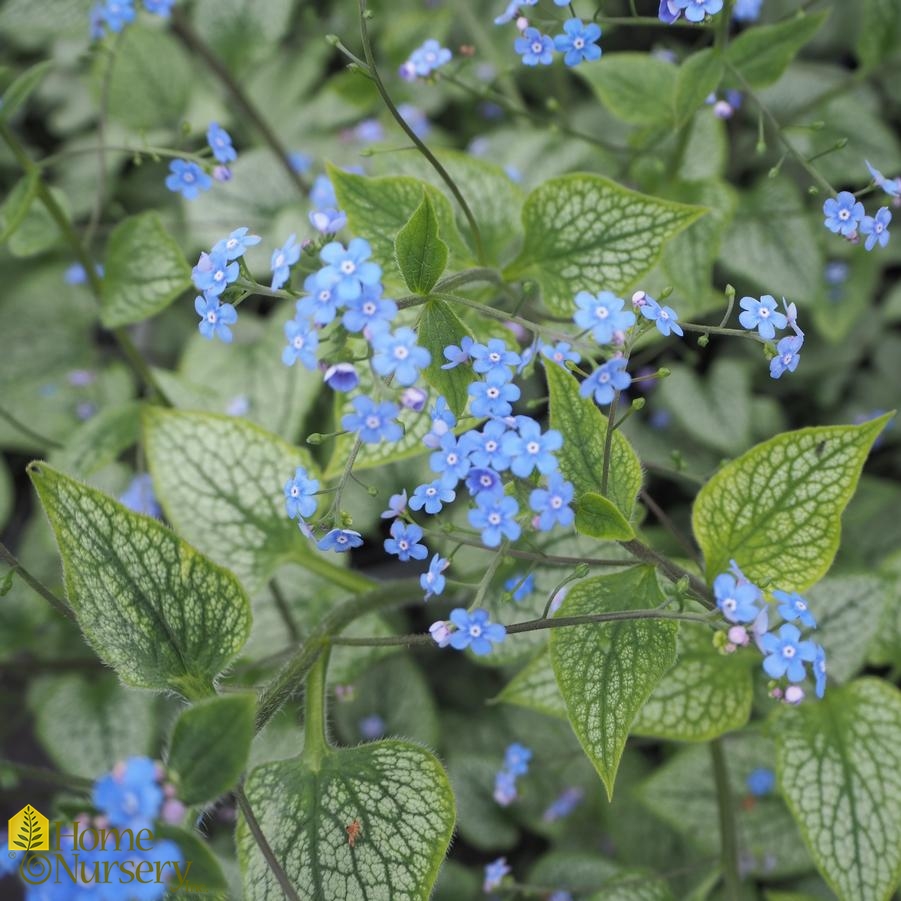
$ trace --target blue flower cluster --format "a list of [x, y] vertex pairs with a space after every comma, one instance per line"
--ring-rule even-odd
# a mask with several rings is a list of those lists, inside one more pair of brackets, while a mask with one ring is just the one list
[[418, 48], [409, 57], [400, 67], [399, 74], [405, 81], [413, 81], [419, 78], [425, 78], [450, 61], [453, 55], [449, 49], [442, 47], [436, 39], [428, 39]]
[[217, 242], [209, 252], [203, 252], [192, 271], [192, 280], [195, 287], [203, 293], [195, 298], [195, 311], [200, 318], [199, 331], [207, 340], [216, 338], [229, 344], [233, 338], [230, 328], [237, 320], [237, 312], [232, 304], [221, 302], [221, 295], [239, 278], [240, 266], [238, 262], [249, 248], [259, 243], [260, 237], [249, 233], [249, 228], [243, 227], [235, 230], [228, 236]]
[[738, 319], [742, 327], [751, 331], [757, 331], [761, 339], [769, 341], [775, 337], [777, 329], [781, 330], [790, 327], [794, 333], [780, 339], [776, 346], [776, 352], [770, 361], [770, 376], [777, 380], [786, 372], [793, 372], [798, 368], [805, 335], [797, 324], [797, 309], [794, 303], [789, 304], [783, 297], [783, 312], [778, 311], [775, 299], [770, 295], [763, 295], [758, 299], [744, 296], [740, 301], [741, 312]]
[[804, 698], [804, 690], [797, 685], [807, 679], [808, 671], [804, 664], [810, 664], [817, 698], [823, 698], [826, 685], [826, 665], [824, 648], [812, 641], [803, 639], [797, 623], [804, 628], [816, 629], [816, 621], [805, 599], [797, 593], [773, 590], [771, 594], [777, 606], [777, 613], [783, 622], [777, 632], [770, 631], [769, 617], [772, 605], [765, 601], [763, 591], [744, 576], [736, 562], [731, 560], [730, 572], [718, 575], [713, 584], [714, 596], [718, 607], [727, 621], [733, 624], [728, 630], [724, 647], [727, 652], [733, 652], [737, 647], [749, 644], [752, 636], [757, 646], [764, 655], [763, 669], [772, 680], [785, 680], [790, 684], [785, 688], [780, 685], [773, 686], [772, 695], [792, 703], [797, 703]]
[[313, 208], [309, 213], [309, 220], [312, 226], [323, 235], [334, 235], [347, 225], [347, 214], [338, 208], [338, 203], [334, 188], [328, 176], [319, 174], [314, 181], [310, 194], [310, 198]]
[[165, 181], [167, 189], [182, 196], [185, 200], [194, 200], [202, 193], [210, 189], [214, 180], [221, 182], [230, 181], [232, 173], [228, 165], [238, 158], [230, 134], [224, 129], [214, 122], [209, 125], [206, 136], [209, 148], [218, 164], [212, 168], [212, 177], [197, 162], [183, 159], [173, 159], [169, 165], [169, 174]]
[[582, 801], [584, 797], [584, 790], [578, 787], [568, 787], [546, 808], [542, 816], [543, 821], [549, 823], [555, 822], [570, 815]]
[[[102, 38], [108, 30], [113, 33], [119, 33], [136, 18], [135, 0], [104, 0], [104, 2], [95, 3], [90, 12], [90, 37], [95, 40]], [[164, 18], [169, 18], [175, 0], [144, 0], [143, 5], [147, 12]]]
[[[702, 22], [709, 15], [714, 15], [722, 11], [724, 4], [724, 0], [660, 0], [658, 18], [669, 25], [684, 16], [687, 21], [695, 23]], [[753, 5], [753, 2], [744, 4], [750, 8]]]
[[[521, 56], [524, 65], [532, 67], [552, 64], [555, 52], [563, 54], [566, 66], [573, 67], [582, 62], [593, 61], [601, 58], [602, 50], [598, 43], [602, 33], [601, 27], [595, 22], [586, 23], [575, 17], [567, 20], [563, 25], [563, 33], [553, 36], [542, 33], [538, 28], [527, 26], [522, 28], [520, 37], [514, 40], [514, 51]], [[503, 14], [495, 20], [496, 24], [501, 24], [511, 21], [518, 7], [524, 4], [512, 1]]]
[[486, 865], [484, 869], [483, 892], [487, 894], [500, 887], [505, 877], [512, 871], [504, 857], [501, 857]]
[[484, 656], [491, 652], [493, 644], [502, 643], [506, 637], [506, 630], [503, 625], [491, 622], [488, 611], [480, 608], [470, 611], [460, 608], [454, 608], [451, 613], [449, 621], [440, 620], [432, 624], [429, 629], [432, 638], [440, 648], [450, 646], [456, 650], [464, 650], [469, 647], [478, 656]]
[[[887, 206], [880, 207], [874, 216], [867, 215], [863, 204], [850, 191], [841, 191], [835, 197], [827, 198], [823, 205], [824, 225], [831, 232], [842, 236], [854, 244], [860, 243], [861, 235], [865, 237], [864, 245], [867, 252], [872, 251], [877, 245], [881, 248], [886, 248], [890, 238], [889, 226], [892, 220], [892, 214]], [[879, 188], [897, 204], [901, 201], [901, 177], [889, 179], [871, 165], [869, 161], [865, 161], [874, 185]]]
[[506, 748], [503, 767], [496, 773], [493, 797], [500, 806], [509, 806], [518, 796], [516, 782], [519, 777], [527, 774], [530, 761], [533, 755], [530, 749], [519, 743], [513, 743]]

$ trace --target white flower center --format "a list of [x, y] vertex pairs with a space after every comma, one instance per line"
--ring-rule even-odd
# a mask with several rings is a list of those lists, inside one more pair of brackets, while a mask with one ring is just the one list
[[758, 316], [764, 319], [768, 318], [771, 312], [769, 308], [761, 306], [758, 310]]
[[192, 183], [194, 180], [194, 174], [191, 172], [185, 172], [183, 175], [183, 180], [187, 183]]
[[573, 40], [573, 47], [578, 50], [584, 49], [585, 43], [583, 38], [580, 37]]
[[493, 400], [498, 398], [500, 393], [498, 388], [491, 387], [487, 389], [486, 393], [489, 398]]
[[380, 418], [374, 415], [367, 416], [365, 421], [367, 428], [372, 429], [377, 429], [380, 424]]
[[555, 509], [560, 509], [563, 504], [562, 498], [558, 496], [553, 496], [550, 501], [550, 506]]
[[491, 525], [495, 526], [499, 524], [502, 520], [500, 514], [494, 512], [488, 515], [488, 521]]
[[534, 55], [540, 55], [543, 51], [543, 45], [540, 41], [536, 41], [532, 43], [531, 48]]
[[529, 454], [533, 455], [537, 454], [540, 450], [540, 444], [535, 441], [531, 441], [526, 445], [526, 449]]
[[356, 269], [356, 266], [354, 262], [350, 260], [343, 260], [340, 266], [341, 271], [346, 275], [350, 275], [354, 273]]
[[784, 657], [790, 659], [794, 657], [796, 652], [795, 646], [790, 645], [786, 645], [783, 649], [782, 653]]
[[497, 447], [497, 442], [493, 440], [488, 440], [485, 445], [485, 449], [488, 453], [492, 453], [496, 451]]
[[375, 314], [376, 310], [376, 305], [372, 302], [365, 302], [362, 308], [363, 313], [367, 316], [371, 316]]
[[469, 628], [470, 636], [473, 638], [479, 638], [482, 633], [482, 627], [478, 625], [471, 625]]
[[293, 346], [298, 350], [302, 349], [304, 345], [304, 338], [298, 334], [293, 340]]
[[211, 311], [207, 313], [206, 318], [209, 323], [214, 324], [217, 322], [218, 316], [215, 311]]
[[456, 465], [458, 461], [458, 456], [455, 452], [450, 452], [446, 458], [446, 462], [450, 465]]
[[399, 360], [405, 360], [409, 354], [409, 350], [403, 346], [399, 346], [394, 349], [394, 357]]
[[606, 319], [609, 315], [609, 310], [604, 306], [598, 306], [595, 310], [595, 314], [597, 318], [602, 320]]
[[275, 268], [281, 268], [285, 263], [285, 257], [283, 253], [279, 252], [276, 256], [275, 261]]
[[846, 209], [841, 209], [838, 214], [838, 218], [845, 221], [850, 217], [850, 211]]
[[495, 352], [491, 352], [488, 356], [489, 361], [495, 363], [499, 362], [501, 358], [499, 353]]

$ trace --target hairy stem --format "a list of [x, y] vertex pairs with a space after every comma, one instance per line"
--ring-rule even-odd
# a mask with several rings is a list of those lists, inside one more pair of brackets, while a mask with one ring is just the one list
[[227, 67], [195, 31], [183, 13], [176, 6], [171, 15], [171, 30], [192, 53], [201, 59], [210, 71], [220, 82], [235, 103], [254, 126], [277, 159], [279, 164], [302, 195], [306, 197], [310, 187], [306, 180], [291, 165], [288, 151], [276, 132], [268, 122], [261, 111], [230, 72]]
[[303, 758], [306, 765], [314, 772], [318, 772], [323, 758], [328, 752], [328, 741], [326, 733], [326, 678], [330, 649], [327, 645], [322, 651], [306, 677], [304, 705], [304, 739]]
[[716, 739], [710, 743], [711, 758], [717, 796], [721, 845], [721, 862], [727, 897], [739, 901], [742, 897], [742, 889], [739, 868], [737, 835], [735, 813], [727, 766], [722, 739]]
[[397, 123], [442, 179], [457, 201], [469, 225], [475, 245], [477, 259], [483, 265], [486, 260], [482, 236], [477, 222], [469, 206], [457, 184], [442, 164], [406, 121], [400, 113], [390, 97], [377, 69], [367, 24], [369, 15], [366, 0], [359, 0], [361, 35], [365, 59], [369, 73], [384, 103]]
[[75, 614], [65, 601], [60, 598], [27, 570], [4, 544], [0, 541], [0, 559], [5, 563], [31, 588], [49, 602], [56, 611], [67, 618], [74, 621], [76, 618]]

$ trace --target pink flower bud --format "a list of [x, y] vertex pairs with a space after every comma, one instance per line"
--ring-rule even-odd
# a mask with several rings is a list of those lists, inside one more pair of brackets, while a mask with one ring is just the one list
[[519, 16], [515, 21], [515, 25], [518, 30], [522, 33], [529, 25], [529, 20], [524, 16]]
[[713, 106], [713, 112], [716, 117], [722, 120], [730, 119], [734, 113], [733, 107], [726, 100], [718, 100]]
[[173, 798], [164, 802], [162, 807], [160, 816], [163, 822], [173, 825], [179, 825], [183, 820], [185, 815], [186, 809], [185, 805], [177, 799]]
[[633, 305], [638, 306], [643, 306], [645, 302], [647, 297], [646, 292], [640, 290], [635, 292], [631, 298]]
[[728, 634], [729, 642], [739, 647], [747, 645], [750, 639], [745, 626], [735, 625], [729, 629]]
[[785, 689], [784, 698], [785, 702], [792, 705], [797, 705], [802, 701], [805, 695], [804, 691], [800, 686], [794, 685], [790, 685]]
[[219, 182], [229, 182], [232, 178], [232, 171], [228, 166], [218, 165], [214, 167], [212, 173], [213, 179]]
[[449, 644], [451, 632], [448, 622], [442, 620], [434, 623], [430, 626], [429, 631], [432, 638], [441, 648], [445, 647]]

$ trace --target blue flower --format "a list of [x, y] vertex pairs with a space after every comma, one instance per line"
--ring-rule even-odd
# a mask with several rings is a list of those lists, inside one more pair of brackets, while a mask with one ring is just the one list
[[510, 0], [507, 5], [503, 13], [494, 19], [494, 24], [499, 25], [506, 24], [512, 21], [518, 15], [520, 8], [537, 5], [538, 0]]
[[615, 357], [594, 370], [580, 385], [580, 395], [586, 398], [593, 395], [596, 402], [600, 405], [607, 405], [613, 401], [616, 391], [626, 390], [631, 383], [631, 377], [626, 370], [627, 361], [622, 357]]
[[819, 645], [814, 643], [815, 653], [812, 669], [815, 681], [815, 693], [818, 698], [822, 698], [825, 693], [827, 679], [825, 650]]
[[572, 318], [580, 328], [591, 331], [592, 338], [600, 344], [610, 344], [617, 332], [624, 332], [636, 323], [636, 318], [633, 311], [623, 311], [625, 301], [609, 291], [601, 291], [596, 296], [586, 291], [579, 291], [574, 298], [578, 309]]
[[438, 396], [430, 414], [431, 420], [431, 429], [423, 438], [423, 444], [433, 450], [439, 448], [443, 438], [456, 424], [456, 417], [450, 409], [444, 396]]
[[512, 403], [520, 398], [520, 389], [514, 384], [505, 380], [502, 374], [490, 373], [485, 381], [474, 382], [468, 386], [468, 393], [471, 397], [470, 412], [474, 417], [503, 417], [509, 415], [512, 411]]
[[804, 662], [813, 662], [816, 657], [816, 646], [813, 642], [800, 640], [800, 631], [794, 625], [785, 624], [780, 627], [778, 635], [768, 632], [760, 638], [760, 648], [767, 655], [763, 662], [763, 668], [770, 677], [776, 679], [786, 676], [790, 682], [802, 682], [806, 676]]
[[163, 18], [167, 18], [171, 15], [171, 10], [177, 0], [144, 0], [144, 6], [147, 11], [152, 14], [157, 15]]
[[764, 295], [758, 300], [751, 297], [743, 297], [740, 301], [740, 305], [743, 311], [739, 316], [740, 325], [749, 330], [757, 329], [761, 338], [768, 340], [774, 339], [776, 329], [784, 329], [788, 322], [787, 317], [777, 309], [777, 303], [771, 295]]
[[366, 288], [360, 296], [347, 302], [347, 308], [341, 321], [349, 332], [361, 332], [368, 328], [372, 334], [388, 326], [397, 314], [397, 305], [394, 301], [382, 296], [381, 285], [376, 285], [370, 288]]
[[734, 19], [737, 21], [747, 22], [756, 21], [759, 17], [762, 4], [762, 0], [736, 0], [732, 13]]
[[304, 281], [304, 288], [308, 296], [297, 301], [296, 308], [298, 316], [310, 319], [318, 325], [327, 325], [335, 319], [340, 302], [336, 290], [337, 278], [325, 268], [308, 276]]
[[864, 216], [865, 212], [863, 204], [855, 199], [853, 194], [847, 191], [842, 191], [834, 198], [827, 198], [823, 205], [823, 211], [825, 217], [824, 225], [833, 233], [849, 236], [855, 232], [860, 221]]
[[520, 354], [509, 350], [503, 339], [490, 339], [487, 345], [475, 343], [470, 346], [470, 355], [474, 362], [473, 367], [474, 371], [481, 374], [497, 373], [505, 376], [505, 380], [510, 380], [511, 376], [510, 369], [519, 365], [521, 361]]
[[564, 61], [567, 66], [572, 67], [583, 61], [591, 61], [599, 59], [602, 53], [601, 49], [597, 43], [602, 34], [600, 26], [593, 22], [586, 25], [578, 18], [571, 18], [565, 22], [563, 28], [564, 34], [554, 37], [554, 44], [557, 51], [564, 53]]
[[864, 161], [876, 186], [880, 187], [885, 193], [892, 197], [897, 197], [901, 196], [901, 176], [894, 179], [888, 179], [878, 170], [873, 167], [868, 161]]
[[511, 870], [507, 864], [505, 858], [501, 857], [485, 866], [484, 871], [483, 890], [486, 894], [499, 887], [504, 878]]
[[497, 472], [489, 468], [473, 468], [468, 473], [465, 480], [466, 486], [471, 496], [475, 496], [483, 492], [492, 492], [497, 490], [501, 484], [501, 477]]
[[450, 565], [450, 561], [441, 557], [436, 553], [430, 562], [428, 571], [420, 575], [420, 584], [425, 593], [424, 600], [428, 601], [431, 596], [442, 594], [446, 585], [446, 579], [443, 573]]
[[300, 257], [300, 246], [296, 243], [296, 234], [291, 234], [283, 246], [277, 249], [272, 253], [271, 260], [272, 278], [271, 287], [275, 290], [282, 288], [288, 281], [290, 274], [290, 267], [297, 263]]
[[431, 454], [429, 464], [433, 472], [443, 474], [442, 482], [449, 487], [453, 487], [458, 481], [466, 476], [471, 467], [471, 463], [466, 453], [466, 447], [449, 431], [441, 437], [438, 450]]
[[564, 790], [552, 803], [544, 812], [542, 819], [546, 822], [554, 822], [571, 814], [583, 799], [584, 795], [584, 791], [577, 787], [571, 787]]
[[518, 504], [514, 498], [503, 495], [498, 492], [483, 492], [475, 496], [476, 507], [469, 511], [468, 518], [471, 525], [481, 531], [482, 542], [488, 547], [497, 547], [501, 542], [502, 536], [514, 541], [521, 535], [521, 529], [516, 520], [519, 510]]
[[470, 613], [462, 608], [455, 608], [450, 615], [450, 621], [457, 629], [450, 634], [450, 646], [457, 650], [464, 650], [469, 646], [477, 656], [484, 656], [491, 652], [493, 644], [503, 642], [506, 636], [506, 628], [502, 625], [491, 622], [487, 611], [481, 608], [477, 608]]
[[390, 533], [392, 537], [384, 541], [384, 548], [387, 553], [397, 556], [402, 563], [411, 559], [422, 560], [428, 555], [428, 550], [424, 545], [419, 543], [423, 536], [423, 529], [416, 524], [408, 524], [400, 519], [395, 519], [390, 528]]
[[496, 773], [493, 793], [493, 797], [498, 804], [504, 807], [509, 806], [518, 796], [516, 785], [516, 776], [504, 768]]
[[794, 373], [799, 363], [799, 356], [803, 343], [803, 337], [796, 334], [782, 338], [777, 345], [777, 355], [770, 360], [770, 374], [772, 378], [779, 379], [786, 371]]
[[179, 159], [170, 161], [169, 168], [170, 172], [165, 181], [167, 189], [175, 193], [179, 193], [187, 200], [194, 200], [200, 192], [209, 190], [212, 186], [212, 179], [200, 166], [193, 162]]
[[381, 266], [368, 260], [373, 253], [369, 242], [361, 238], [353, 238], [346, 248], [339, 242], [332, 242], [323, 247], [319, 256], [326, 265], [325, 269], [336, 276], [336, 288], [339, 298], [345, 302], [353, 300], [361, 295], [365, 287], [372, 287], [379, 283], [382, 275]]
[[567, 361], [575, 363], [579, 363], [581, 359], [580, 353], [576, 352], [569, 343], [561, 341], [554, 345], [542, 343], [540, 347], [540, 351], [543, 356], [550, 361], [564, 368]]
[[361, 737], [365, 740], [375, 740], [382, 737], [385, 733], [386, 729], [386, 723], [380, 715], [373, 713], [361, 719], [358, 725]]
[[441, 480], [435, 480], [429, 483], [418, 485], [410, 499], [409, 505], [412, 510], [417, 511], [424, 509], [427, 514], [434, 515], [440, 512], [444, 504], [454, 502], [456, 495], [455, 491], [449, 487]]
[[321, 539], [317, 543], [317, 549], [325, 551], [346, 552], [354, 548], [362, 546], [363, 542], [362, 536], [357, 532], [352, 530], [335, 528], [331, 530]]
[[437, 40], [429, 39], [412, 53], [409, 60], [412, 70], [417, 77], [425, 77], [451, 60], [452, 54], [450, 50], [442, 47]]
[[207, 132], [207, 141], [215, 159], [222, 164], [226, 164], [237, 159], [237, 153], [234, 148], [232, 143], [232, 139], [228, 132], [216, 123], [214, 122], [209, 125]]
[[441, 369], [448, 370], [452, 369], [462, 364], [468, 363], [471, 359], [471, 351], [474, 345], [474, 339], [467, 335], [462, 338], [459, 346], [455, 345], [450, 345], [444, 348], [443, 355], [448, 362], [442, 365]]
[[373, 356], [372, 365], [376, 372], [383, 376], [393, 375], [398, 383], [403, 386], [410, 386], [417, 380], [420, 370], [429, 365], [431, 358], [429, 351], [418, 345], [416, 333], [410, 327], [402, 327], [393, 333], [386, 330], [377, 332], [372, 338]]
[[347, 225], [347, 216], [344, 211], [333, 209], [325, 209], [323, 210], [311, 210], [308, 214], [308, 218], [312, 226], [323, 235], [332, 235], [338, 232]]
[[757, 797], [765, 796], [771, 794], [775, 788], [776, 778], [773, 769], [761, 767], [753, 770], [746, 778], [746, 785], [750, 794]]
[[315, 513], [318, 503], [315, 495], [319, 488], [319, 481], [311, 477], [307, 469], [301, 466], [296, 468], [294, 477], [288, 480], [284, 487], [286, 510], [290, 520], [298, 517], [307, 518]]
[[199, 327], [200, 334], [207, 339], [218, 338], [225, 343], [231, 343], [233, 336], [229, 327], [237, 322], [237, 312], [231, 304], [221, 304], [217, 297], [196, 296], [195, 301], [195, 311], [200, 318]]
[[501, 419], [494, 419], [486, 423], [481, 431], [473, 430], [466, 433], [461, 438], [473, 467], [485, 468], [500, 472], [506, 470], [510, 464], [509, 456], [504, 452], [502, 445], [504, 437], [508, 432], [507, 423]]
[[284, 324], [284, 332], [288, 343], [282, 353], [282, 362], [287, 366], [291, 366], [299, 360], [308, 370], [312, 371], [316, 369], [318, 365], [317, 351], [318, 347], [318, 332], [307, 319], [295, 317]]
[[532, 751], [527, 747], [519, 743], [512, 743], [506, 748], [505, 755], [504, 766], [512, 775], [519, 776], [525, 775], [528, 771], [529, 763], [533, 755]]
[[724, 0], [672, 0], [671, 7], [684, 12], [686, 19], [691, 22], [699, 22], [703, 21], [706, 15], [713, 15], [721, 11], [724, 4]]
[[119, 497], [119, 502], [132, 511], [156, 518], [162, 518], [162, 511], [154, 493], [152, 478], [148, 473], [141, 473], [134, 476], [126, 489]]
[[521, 55], [523, 64], [529, 66], [550, 65], [553, 60], [554, 43], [552, 37], [542, 34], [536, 27], [527, 27], [520, 37], [514, 40], [514, 48], [516, 53]]
[[211, 256], [222, 254], [227, 261], [236, 260], [244, 255], [249, 247], [259, 244], [261, 240], [260, 236], [248, 234], [249, 230], [247, 227], [241, 227], [231, 232], [228, 237], [217, 242], [211, 250]]
[[230, 284], [237, 280], [239, 273], [239, 264], [235, 262], [229, 262], [223, 252], [214, 250], [210, 254], [202, 253], [198, 262], [192, 270], [192, 280], [197, 289], [204, 292], [208, 296], [220, 296]]
[[343, 362], [329, 366], [324, 373], [324, 382], [333, 390], [345, 393], [354, 390], [359, 383], [359, 376], [353, 364], [351, 363]]
[[148, 827], [159, 814], [163, 801], [163, 792], [160, 786], [157, 765], [148, 757], [130, 757], [94, 783], [92, 795], [93, 804], [104, 814], [114, 828]]
[[407, 507], [407, 493], [405, 489], [400, 493], [391, 495], [388, 504], [388, 508], [380, 514], [380, 518], [385, 519], [392, 519], [402, 515], [405, 511]]
[[403, 429], [396, 419], [400, 409], [396, 404], [389, 402], [378, 403], [365, 396], [357, 396], [352, 401], [355, 412], [345, 414], [342, 418], [342, 428], [357, 433], [361, 441], [366, 444], [377, 444], [384, 440], [392, 443], [398, 441], [403, 436]]
[[676, 5], [675, 0], [660, 0], [658, 14], [659, 19], [667, 24], [671, 24], [681, 17], [681, 11]]
[[760, 611], [758, 604], [760, 596], [760, 589], [750, 582], [741, 580], [730, 574], [719, 574], [714, 581], [713, 590], [717, 605], [727, 620], [733, 623], [750, 623], [754, 621]]
[[867, 236], [865, 243], [865, 251], [871, 251], [877, 243], [883, 248], [887, 246], [890, 237], [889, 228], [892, 218], [892, 214], [887, 207], [881, 207], [874, 217], [866, 216], [861, 220], [859, 227], [860, 234]]
[[673, 333], [681, 337], [684, 333], [678, 322], [678, 315], [674, 309], [668, 306], [661, 306], [658, 302], [648, 295], [644, 295], [643, 301], [639, 307], [644, 318], [654, 322], [659, 332], [664, 336], [668, 336]]
[[98, 15], [106, 24], [112, 32], [118, 33], [128, 24], [135, 20], [136, 14], [132, 0], [106, 0], [98, 9]]
[[552, 429], [542, 433], [539, 423], [530, 417], [520, 416], [517, 419], [517, 432], [509, 432], [503, 437], [502, 448], [504, 455], [510, 459], [510, 468], [515, 475], [525, 478], [536, 469], [543, 474], [548, 474], [559, 468], [554, 452], [562, 448], [563, 440], [561, 433]]
[[535, 590], [535, 578], [533, 573], [523, 574], [515, 574], [505, 581], [504, 586], [505, 590], [512, 592], [512, 598], [514, 602], [519, 603], [533, 594]]
[[529, 502], [531, 508], [538, 515], [538, 527], [540, 531], [550, 531], [555, 525], [570, 526], [574, 521], [574, 512], [570, 506], [574, 496], [574, 486], [557, 472], [549, 475], [547, 488], [537, 488], [531, 491]]
[[804, 626], [810, 628], [816, 628], [816, 620], [810, 611], [806, 600], [797, 593], [774, 590], [773, 597], [780, 602], [778, 612], [783, 619], [790, 622], [798, 621]]
[[334, 188], [328, 176], [323, 174], [316, 177], [310, 192], [309, 198], [314, 207], [319, 210], [337, 209], [338, 203]]

